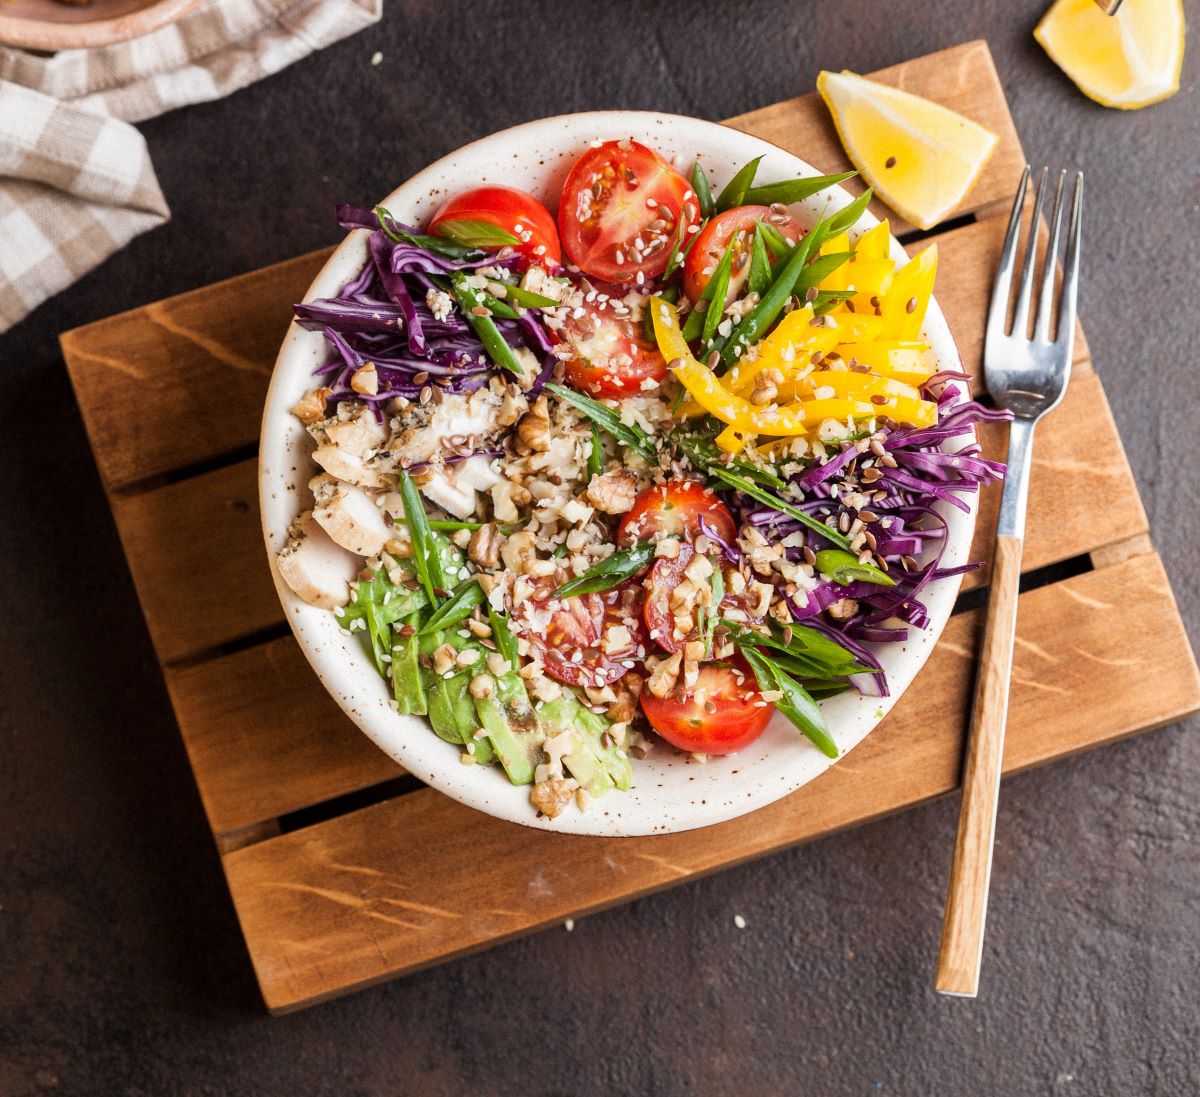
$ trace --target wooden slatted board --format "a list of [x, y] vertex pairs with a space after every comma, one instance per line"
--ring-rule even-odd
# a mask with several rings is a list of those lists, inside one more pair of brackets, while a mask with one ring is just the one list
[[[605, 840], [549, 834], [490, 819], [408, 779], [352, 725], [319, 686], [284, 626], [258, 529], [255, 447], [265, 386], [291, 311], [328, 253], [312, 254], [68, 332], [62, 346], [267, 1006], [285, 1012], [524, 934], [951, 792], [958, 784], [980, 611], [956, 614], [913, 689], [866, 742], [819, 780], [771, 807], [712, 829], [670, 836]], [[1200, 680], [1097, 374], [1081, 337], [1070, 393], [1038, 433], [1024, 568], [1037, 579], [1022, 596], [1005, 771], [1037, 765], [1178, 719], [1200, 707]], [[999, 148], [951, 229], [942, 233], [938, 295], [969, 371], [978, 372], [986, 299], [1006, 211], [1024, 160], [988, 49], [977, 41], [875, 75], [961, 110], [1001, 135]], [[772, 140], [831, 172], [847, 166], [823, 106], [812, 94], [732, 119], [728, 124]], [[986, 560], [999, 491], [985, 492], [974, 553]], [[1136, 603], [1144, 625], [1137, 646], [1125, 644], [1125, 606]], [[1003, 453], [1004, 429], [988, 427], [983, 438], [991, 456]], [[986, 571], [968, 577], [964, 590], [987, 583]]]

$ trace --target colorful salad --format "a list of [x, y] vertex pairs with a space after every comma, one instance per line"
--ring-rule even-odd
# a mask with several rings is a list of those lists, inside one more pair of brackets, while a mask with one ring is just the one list
[[298, 323], [325, 336], [329, 357], [293, 411], [314, 439], [313, 506], [298, 517], [277, 563], [282, 578], [303, 600], [328, 609], [365, 644], [399, 712], [425, 715], [434, 733], [461, 748], [464, 764], [497, 764], [546, 817], [632, 782], [632, 762], [664, 744], [701, 760], [746, 748], [779, 712], [827, 756], [838, 753], [818, 701], [847, 689], [884, 696], [889, 685], [873, 650], [929, 623], [921, 595], [927, 584], [966, 569], [941, 566], [946, 525], [935, 504], [970, 508], [962, 497], [1004, 473], [971, 442], [950, 453], [941, 447], [995, 414], [965, 397], [962, 373], [934, 372], [920, 336], [936, 273], [936, 246], [899, 266], [890, 257], [886, 222], [850, 240], [870, 192], [805, 231], [788, 208], [847, 177], [840, 175], [760, 183], [752, 160], [715, 195], [701, 163], [686, 176], [644, 144], [596, 140], [570, 169], [554, 215], [529, 193], [485, 185], [450, 198], [423, 229], [399, 223], [386, 209], [339, 208], [340, 224], [369, 232], [369, 261], [337, 296], [295, 306]]

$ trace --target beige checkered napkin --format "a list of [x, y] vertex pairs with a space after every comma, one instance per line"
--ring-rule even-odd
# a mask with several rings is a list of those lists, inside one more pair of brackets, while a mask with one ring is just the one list
[[379, 20], [382, 0], [211, 0], [176, 23], [130, 42], [91, 51], [65, 51], [47, 58], [0, 47], [0, 333], [145, 230], [164, 222], [169, 216], [141, 134], [130, 124], [182, 106], [223, 97]]

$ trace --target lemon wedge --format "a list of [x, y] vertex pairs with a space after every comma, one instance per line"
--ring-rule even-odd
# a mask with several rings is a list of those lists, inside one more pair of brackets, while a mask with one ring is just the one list
[[822, 71], [816, 85], [831, 112], [837, 132], [850, 159], [884, 202], [913, 224], [923, 229], [931, 228], [953, 212], [973, 186], [998, 143], [998, 137], [975, 122], [939, 104], [846, 71], [839, 73]]
[[1054, 61], [1087, 96], [1107, 107], [1129, 110], [1138, 109], [1170, 97], [1179, 90], [1185, 38], [1185, 22], [1182, 0], [1125, 0], [1114, 17], [1105, 15], [1093, 0], [1056, 0], [1034, 31], [1034, 37]]

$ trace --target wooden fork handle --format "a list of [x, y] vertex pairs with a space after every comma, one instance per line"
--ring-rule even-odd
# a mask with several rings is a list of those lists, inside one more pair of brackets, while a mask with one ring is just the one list
[[963, 783], [960, 819], [949, 884], [935, 988], [945, 994], [973, 997], [977, 994], [1003, 754], [1023, 542], [1020, 537], [1000, 536], [996, 542], [987, 616], [981, 651]]

